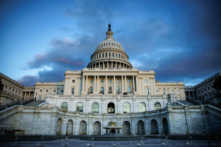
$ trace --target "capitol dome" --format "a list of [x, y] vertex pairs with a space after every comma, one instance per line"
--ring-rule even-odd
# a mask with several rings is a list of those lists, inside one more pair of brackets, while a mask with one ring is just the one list
[[128, 61], [129, 59], [129, 57], [125, 52], [121, 44], [113, 39], [113, 33], [111, 30], [111, 26], [109, 23], [109, 28], [107, 32], [106, 33], [106, 39], [98, 44], [98, 45], [95, 51], [91, 56], [91, 61], [88, 65], [87, 67], [90, 68], [107, 68], [111, 69], [122, 68], [132, 68], [132, 66], [130, 62]]

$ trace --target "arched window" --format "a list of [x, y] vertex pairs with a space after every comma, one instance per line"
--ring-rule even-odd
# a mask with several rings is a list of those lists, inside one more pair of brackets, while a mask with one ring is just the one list
[[139, 105], [139, 112], [143, 112], [146, 111], [146, 107], [145, 103], [141, 102]]
[[107, 54], [106, 52], [106, 56], [107, 58]]
[[149, 88], [146, 88], [146, 93], [149, 94]]
[[77, 106], [76, 111], [81, 112], [83, 112], [83, 103], [78, 103]]
[[123, 109], [124, 113], [130, 113], [131, 112], [130, 108], [131, 110], [130, 105], [129, 103], [124, 103]]
[[109, 53], [109, 57], [111, 57], [111, 53]]
[[118, 85], [117, 89], [117, 93], [121, 92], [120, 91], [120, 87]]
[[102, 57], [104, 57], [104, 52], [103, 55]]
[[110, 85], [109, 89], [109, 93], [112, 93], [112, 87]]
[[101, 93], [104, 93], [104, 87], [101, 87]]
[[64, 101], [61, 105], [61, 109], [68, 110], [68, 104], [65, 102]]
[[90, 87], [90, 93], [93, 93], [93, 87]]
[[161, 109], [161, 104], [158, 102], [157, 101], [154, 105], [154, 110]]
[[128, 93], [131, 93], [131, 89], [132, 88], [128, 87]]
[[99, 104], [97, 103], [93, 103], [92, 108], [92, 113], [99, 113]]
[[39, 101], [41, 101], [41, 96], [39, 96]]
[[113, 58], [114, 57], [114, 53], [112, 53]]
[[119, 57], [120, 59], [120, 55], [119, 53]]

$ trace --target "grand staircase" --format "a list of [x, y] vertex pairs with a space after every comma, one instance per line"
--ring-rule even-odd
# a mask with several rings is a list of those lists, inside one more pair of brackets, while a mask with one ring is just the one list
[[10, 103], [4, 105], [0, 105], [0, 111], [2, 111], [8, 108], [12, 107], [16, 105], [20, 105], [31, 106], [37, 106], [46, 101], [37, 101], [34, 99], [30, 99], [32, 100], [21, 100]]
[[33, 101], [29, 103], [24, 106], [37, 106], [43, 103], [44, 102], [46, 101]]

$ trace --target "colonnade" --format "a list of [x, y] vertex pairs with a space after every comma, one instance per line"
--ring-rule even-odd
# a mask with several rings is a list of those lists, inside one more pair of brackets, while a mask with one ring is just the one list
[[186, 92], [186, 96], [187, 98], [195, 100], [195, 92], [193, 91], [186, 91], [185, 94]]
[[[116, 93], [117, 88], [116, 83], [116, 79], [117, 77], [119, 81], [117, 83], [119, 82], [119, 87], [122, 87], [119, 89], [119, 93], [127, 92], [127, 79], [131, 80], [132, 82], [132, 87], [131, 92], [133, 92], [133, 89], [136, 93], [138, 90], [138, 77], [134, 75], [115, 75], [111, 76], [105, 75], [97, 75], [93, 76], [87, 75], [83, 75], [82, 80], [82, 92], [87, 92], [87, 91], [89, 87], [88, 85], [89, 81], [89, 76], [93, 78], [93, 93], [99, 93], [101, 87], [99, 85], [100, 81], [99, 79], [103, 80], [100, 82], [103, 83], [103, 86], [102, 86], [104, 89], [103, 93], [108, 93], [107, 89], [108, 89], [107, 83], [108, 79], [106, 78], [111, 78], [111, 87], [113, 87], [113, 93]], [[112, 92], [112, 89], [111, 90]]]
[[89, 66], [90, 69], [94, 68], [98, 68], [102, 69], [107, 68], [111, 69], [114, 68], [131, 68], [131, 66], [127, 64], [119, 62], [100, 62], [98, 63], [94, 63], [90, 65]]
[[34, 96], [34, 91], [23, 91], [23, 99], [25, 100], [29, 100], [33, 98]]

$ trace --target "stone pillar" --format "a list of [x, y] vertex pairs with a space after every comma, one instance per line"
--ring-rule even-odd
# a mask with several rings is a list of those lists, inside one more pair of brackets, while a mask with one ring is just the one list
[[133, 81], [133, 85], [132, 88], [133, 86], [132, 92], [136, 91], [135, 90], [134, 83], [134, 76], [132, 76]]
[[82, 92], [84, 92], [84, 82], [85, 76], [82, 76]]
[[26, 100], [26, 90], [25, 93], [24, 100]]
[[28, 100], [30, 100], [30, 92], [29, 90]]
[[93, 93], [97, 92], [96, 91], [96, 76], [94, 76], [94, 82]]
[[105, 95], [107, 92], [107, 74], [105, 77]]
[[115, 85], [115, 76], [114, 74], [113, 81], [113, 93], [115, 93], [115, 88], [116, 90]]
[[125, 77], [125, 81], [124, 82], [125, 86], [123, 87], [125, 87], [124, 92], [128, 91], [127, 90], [126, 81], [126, 74]]
[[100, 90], [99, 85], [99, 76], [97, 76], [97, 91], [99, 94], [99, 88]]
[[136, 76], [136, 92], [138, 92], [138, 76]]
[[87, 89], [88, 77], [87, 75], [86, 78], [86, 93], [88, 89]]
[[189, 98], [190, 100], [191, 98], [190, 91], [188, 92]]
[[131, 129], [131, 133], [132, 135], [136, 135], [137, 129], [137, 125], [134, 118], [131, 119], [131, 125], [130, 123], [131, 127], [130, 126]]
[[123, 85], [123, 76], [121, 76], [121, 92], [123, 93], [124, 90]]

